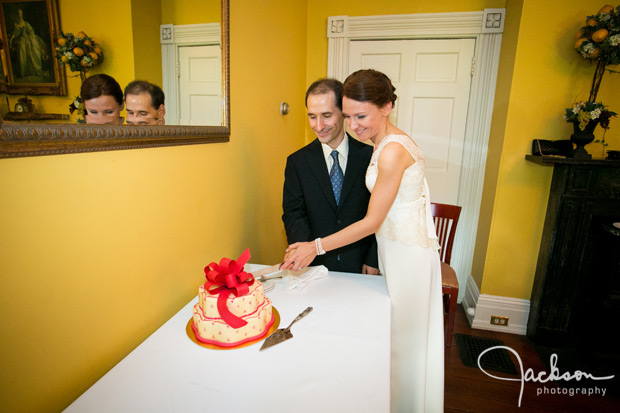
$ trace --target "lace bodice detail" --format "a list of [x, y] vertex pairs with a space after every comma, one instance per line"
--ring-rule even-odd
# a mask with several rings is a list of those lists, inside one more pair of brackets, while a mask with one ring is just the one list
[[427, 248], [431, 247], [438, 248], [437, 240], [428, 236], [427, 227], [425, 187], [425, 177], [424, 173], [425, 163], [421, 150], [407, 135], [388, 135], [380, 143], [373, 153], [366, 175], [366, 185], [371, 193], [378, 177], [378, 159], [383, 148], [392, 141], [400, 144], [409, 152], [415, 163], [405, 170], [396, 198], [387, 216], [376, 235], [382, 237], [401, 242], [407, 245], [417, 245]]

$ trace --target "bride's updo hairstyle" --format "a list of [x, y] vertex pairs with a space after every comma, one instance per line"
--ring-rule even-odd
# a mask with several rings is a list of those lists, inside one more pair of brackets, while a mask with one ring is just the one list
[[112, 96], [119, 106], [123, 104], [123, 92], [117, 81], [111, 76], [104, 74], [99, 74], [88, 77], [82, 84], [80, 94], [83, 102], [103, 96]]
[[397, 97], [395, 93], [395, 88], [388, 77], [381, 72], [370, 69], [366, 69], [357, 71], [348, 76], [344, 83], [343, 96], [359, 102], [369, 102], [381, 108], [391, 101], [394, 108]]

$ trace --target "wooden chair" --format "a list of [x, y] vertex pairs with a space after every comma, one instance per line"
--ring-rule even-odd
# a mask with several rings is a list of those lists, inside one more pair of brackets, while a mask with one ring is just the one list
[[451, 254], [455, 236], [457, 225], [462, 208], [459, 206], [435, 203], [431, 203], [431, 209], [437, 233], [440, 248], [440, 254], [442, 278], [442, 292], [444, 296], [444, 305], [448, 315], [448, 319], [445, 334], [445, 345], [450, 348], [451, 344], [459, 287], [458, 280], [454, 269], [450, 266]]

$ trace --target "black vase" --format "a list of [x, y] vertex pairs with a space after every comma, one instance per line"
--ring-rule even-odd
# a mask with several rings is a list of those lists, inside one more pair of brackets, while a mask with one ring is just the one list
[[584, 130], [580, 129], [578, 121], [573, 122], [574, 133], [571, 135], [570, 139], [576, 146], [568, 157], [578, 159], [590, 159], [593, 157], [585, 150], [584, 146], [592, 142], [595, 138], [594, 134], [594, 130], [600, 121], [596, 120], [591, 120], [586, 126]]

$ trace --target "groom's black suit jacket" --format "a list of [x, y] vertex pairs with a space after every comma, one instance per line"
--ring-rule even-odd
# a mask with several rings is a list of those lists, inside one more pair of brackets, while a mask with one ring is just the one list
[[[317, 139], [288, 157], [285, 172], [285, 180], [283, 194], [283, 220], [289, 244], [302, 241], [311, 241], [318, 237], [328, 236], [363, 218], [366, 213], [370, 196], [365, 184], [365, 174], [372, 155], [372, 147], [349, 137], [349, 150], [341, 195], [341, 203], [337, 207], [333, 192], [321, 144]], [[329, 270], [360, 273], [364, 264], [378, 269], [375, 235], [371, 236], [318, 257], [310, 265], [325, 265]]]

